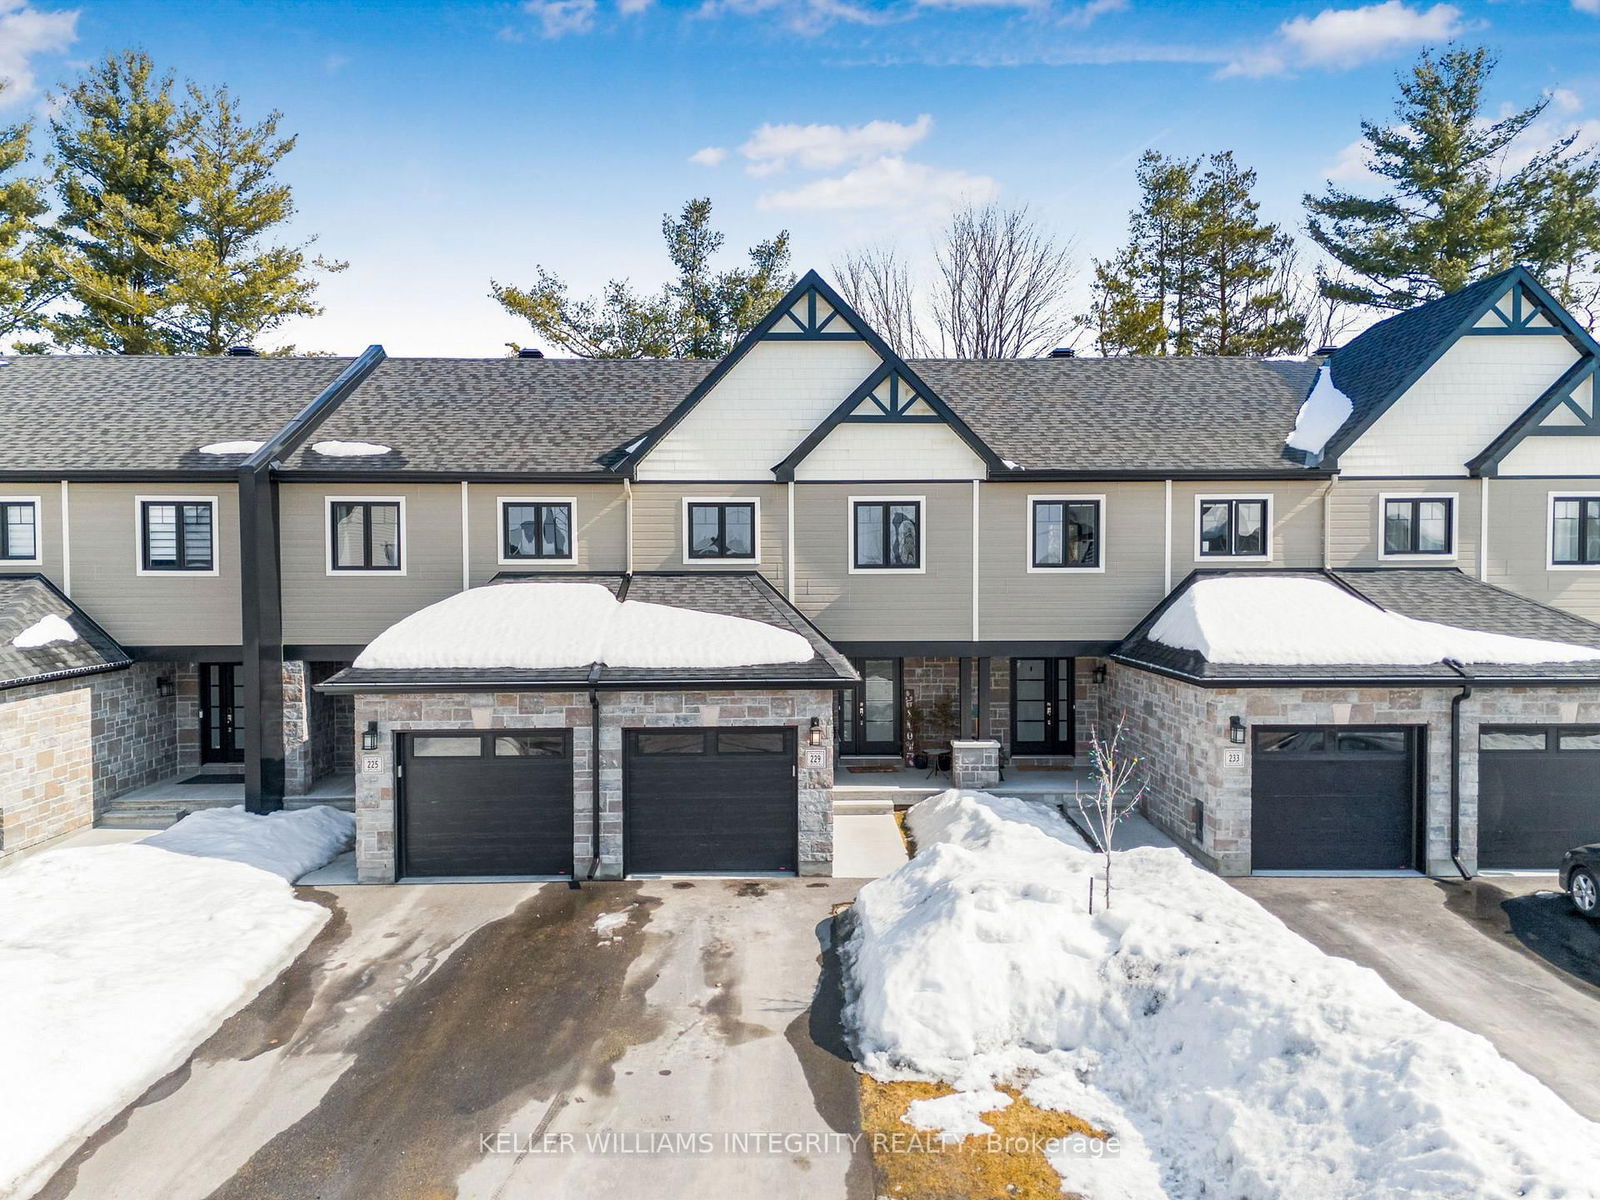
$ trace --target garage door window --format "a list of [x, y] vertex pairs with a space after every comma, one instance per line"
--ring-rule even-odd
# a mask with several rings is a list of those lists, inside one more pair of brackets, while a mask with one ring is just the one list
[[721, 732], [717, 734], [717, 750], [720, 755], [760, 755], [785, 753], [785, 733], [777, 730], [754, 730]]
[[1600, 730], [1587, 730], [1559, 731], [1558, 736], [1558, 746], [1561, 751], [1586, 751], [1600, 750]]
[[704, 735], [697, 733], [641, 733], [636, 736], [635, 753], [645, 756], [664, 756], [699, 755], [705, 753]]
[[1319, 730], [1277, 730], [1273, 731], [1262, 731], [1258, 734], [1257, 751], [1263, 753], [1320, 753], [1324, 750], [1325, 735]]
[[564, 734], [556, 732], [545, 734], [536, 734], [509, 736], [498, 736], [494, 738], [494, 756], [499, 757], [564, 757], [566, 741]]
[[412, 740], [412, 753], [414, 757], [478, 757], [482, 750], [481, 737], [418, 736]]
[[1480, 731], [1479, 744], [1481, 750], [1512, 751], [1544, 751], [1546, 747], [1546, 733], [1542, 729], [1533, 731], [1517, 730], [1499, 730], [1485, 729]]
[[1401, 730], [1366, 730], [1368, 731], [1340, 732], [1336, 735], [1336, 752], [1342, 754], [1390, 753], [1395, 754], [1404, 753], [1407, 747], [1407, 734]]

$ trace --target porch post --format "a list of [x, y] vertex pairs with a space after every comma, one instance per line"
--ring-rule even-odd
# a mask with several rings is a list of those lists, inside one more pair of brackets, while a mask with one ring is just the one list
[[977, 725], [977, 740], [987, 740], [990, 736], [990, 703], [991, 681], [990, 675], [991, 659], [987, 657], [978, 658], [978, 677], [977, 696], [978, 702]]
[[968, 737], [972, 728], [973, 715], [971, 705], [970, 668], [972, 660], [962, 656], [958, 661], [958, 695], [957, 699], [958, 723], [956, 735], [964, 740]]

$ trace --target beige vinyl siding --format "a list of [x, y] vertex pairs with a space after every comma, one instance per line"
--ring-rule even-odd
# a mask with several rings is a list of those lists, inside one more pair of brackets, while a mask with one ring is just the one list
[[1212, 483], [1174, 482], [1172, 490], [1173, 518], [1172, 580], [1175, 587], [1194, 569], [1207, 567], [1222, 568], [1230, 564], [1226, 558], [1199, 558], [1197, 553], [1198, 531], [1198, 496], [1223, 498], [1269, 496], [1272, 522], [1271, 558], [1269, 562], [1248, 561], [1240, 566], [1321, 568], [1323, 560], [1323, 520], [1322, 497], [1327, 485], [1325, 481], [1281, 481], [1259, 482], [1244, 480]]
[[[1074, 482], [1066, 484], [989, 484], [982, 486], [980, 613], [980, 634], [983, 639], [1111, 640], [1123, 637], [1163, 597], [1165, 487], [1161, 482]], [[1102, 549], [1106, 570], [1100, 572], [1071, 569], [1030, 572], [1029, 496], [1104, 496]], [[1174, 517], [1174, 542], [1184, 526]]]
[[55, 480], [26, 483], [0, 483], [0, 498], [37, 499], [36, 528], [40, 564], [0, 560], [0, 575], [29, 574], [43, 574], [58, 587], [64, 587], [62, 567], [61, 483]]
[[[225, 646], [241, 643], [237, 488], [230, 483], [158, 483], [130, 484], [72, 483], [70, 490], [70, 539], [72, 559], [72, 599], [124, 646], [176, 645]], [[213, 528], [216, 575], [181, 572], [138, 574], [139, 546], [136, 497], [186, 496], [216, 497]], [[59, 549], [59, 530], [46, 533]]]
[[[634, 569], [640, 571], [667, 570], [758, 570], [781, 591], [786, 588], [788, 487], [777, 484], [682, 484], [636, 483], [633, 488]], [[702, 560], [686, 563], [684, 537], [684, 499], [691, 498], [713, 499], [759, 499], [759, 564], [753, 567], [747, 562], [720, 563]]]
[[[474, 587], [484, 584], [501, 572], [549, 571], [554, 572], [595, 571], [620, 572], [626, 569], [627, 520], [624, 488], [619, 484], [469, 484], [469, 537], [471, 553], [471, 582]], [[500, 497], [534, 499], [570, 499], [575, 502], [574, 527], [575, 562], [568, 564], [521, 560], [511, 564], [501, 564]], [[455, 485], [457, 545], [460, 527], [460, 487]], [[456, 570], [459, 585], [460, 567], [458, 554]]]
[[[1349, 479], [1341, 477], [1330, 490], [1328, 519], [1329, 567], [1419, 566], [1455, 566], [1470, 575], [1477, 576], [1480, 532], [1480, 480], [1470, 478], [1417, 480], [1413, 479]], [[1451, 495], [1456, 495], [1456, 555], [1392, 559], [1380, 559], [1381, 543], [1379, 497]]]
[[[461, 589], [460, 494], [458, 485], [412, 485], [377, 483], [337, 485], [289, 484], [280, 485], [280, 525], [285, 642], [303, 644], [364, 644], [400, 619]], [[353, 498], [403, 498], [405, 507], [401, 554], [404, 574], [328, 574], [328, 496]]]
[[[796, 605], [833, 640], [969, 640], [972, 632], [971, 539], [971, 484], [945, 482], [908, 483], [796, 484], [795, 545]], [[923, 573], [887, 570], [851, 573], [849, 561], [850, 497], [923, 497]]]
[[1492, 479], [1489, 484], [1488, 582], [1592, 620], [1600, 620], [1600, 570], [1548, 569], [1550, 493], [1600, 493], [1600, 478], [1579, 477], [1564, 479]]

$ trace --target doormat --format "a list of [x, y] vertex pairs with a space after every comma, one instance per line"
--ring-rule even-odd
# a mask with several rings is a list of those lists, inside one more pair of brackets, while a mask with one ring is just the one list
[[897, 766], [890, 764], [862, 764], [860, 765], [846, 765], [846, 771], [853, 774], [876, 773], [896, 773], [901, 769]]
[[187, 785], [197, 784], [202, 785], [243, 784], [243, 774], [221, 773], [212, 773], [210, 774], [200, 774], [178, 781], [182, 784]]

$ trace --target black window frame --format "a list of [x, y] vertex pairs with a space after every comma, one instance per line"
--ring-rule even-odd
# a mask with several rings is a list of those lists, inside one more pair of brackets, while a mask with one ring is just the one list
[[[759, 536], [757, 502], [752, 500], [707, 501], [691, 500], [685, 502], [684, 521], [685, 556], [692, 561], [756, 563], [759, 558]], [[717, 511], [717, 541], [726, 548], [727, 541], [727, 509], [744, 508], [750, 512], [750, 550], [748, 554], [704, 552], [696, 550], [693, 538], [695, 511], [699, 509], [713, 509]]]
[[[576, 559], [575, 503], [568, 499], [532, 500], [501, 499], [499, 503], [500, 516], [501, 562], [570, 562]], [[519, 553], [510, 539], [511, 523], [510, 516], [512, 508], [531, 508], [537, 511], [534, 519], [536, 552], [532, 554]], [[568, 544], [566, 553], [552, 553], [543, 549], [543, 509], [564, 508], [567, 514], [566, 524]]]
[[[1196, 539], [1197, 559], [1269, 559], [1271, 551], [1271, 500], [1267, 497], [1218, 497], [1198, 497]], [[1260, 551], [1242, 551], [1238, 548], [1239, 508], [1244, 505], [1259, 506], [1261, 510], [1260, 532], [1262, 545]], [[1206, 548], [1204, 516], [1207, 507], [1226, 505], [1228, 510], [1227, 548], [1219, 552]]]
[[[850, 514], [851, 526], [851, 564], [853, 570], [863, 572], [888, 571], [919, 571], [923, 569], [925, 529], [925, 502], [917, 498], [862, 499], [852, 498]], [[908, 563], [891, 562], [892, 531], [889, 510], [908, 507], [916, 509], [917, 531], [915, 561]], [[861, 559], [862, 546], [860, 520], [861, 510], [873, 508], [883, 511], [880, 526], [880, 546], [881, 562], [864, 564]]]
[[[1034, 570], [1101, 570], [1104, 563], [1104, 501], [1097, 497], [1035, 497], [1030, 500], [1028, 521], [1029, 563]], [[1092, 561], [1070, 562], [1066, 559], [1067, 545], [1065, 530], [1068, 523], [1068, 510], [1074, 507], [1090, 507], [1095, 511]], [[1041, 562], [1039, 556], [1038, 532], [1039, 508], [1045, 505], [1060, 506], [1062, 510], [1063, 533], [1061, 562]]]
[[[0, 500], [0, 562], [38, 563], [42, 558], [39, 529], [40, 523], [40, 503], [32, 499]], [[10, 530], [9, 509], [28, 509], [31, 514], [31, 525], [33, 536], [33, 551], [26, 554], [14, 553], [10, 545]]]
[[[400, 573], [404, 570], [405, 552], [404, 510], [401, 501], [357, 498], [331, 497], [328, 504], [329, 526], [329, 569], [338, 572], [367, 572]], [[340, 563], [339, 515], [340, 509], [364, 508], [362, 549], [363, 563]], [[377, 508], [393, 509], [395, 513], [396, 547], [396, 562], [392, 564], [374, 563], [373, 558], [373, 532], [372, 511]]]
[[[1383, 557], [1400, 557], [1452, 558], [1456, 556], [1456, 497], [1444, 495], [1418, 495], [1414, 496], [1384, 496], [1381, 502], [1380, 531]], [[1429, 503], [1444, 504], [1446, 511], [1445, 544], [1441, 550], [1424, 550], [1417, 548], [1420, 544], [1420, 505]], [[1389, 545], [1389, 510], [1391, 505], [1408, 505], [1410, 509], [1410, 549], [1392, 549]]]
[[[151, 573], [210, 573], [217, 570], [216, 523], [216, 502], [208, 498], [175, 497], [171, 498], [141, 498], [139, 502], [140, 556], [141, 571]], [[155, 507], [172, 507], [176, 509], [175, 559], [172, 563], [154, 562], [151, 557], [150, 536], [150, 510]], [[202, 507], [207, 513], [207, 555], [204, 563], [191, 562], [185, 530], [186, 523], [185, 509]]]
[[[1552, 566], [1600, 566], [1600, 553], [1593, 557], [1586, 556], [1585, 547], [1588, 543], [1586, 528], [1591, 523], [1600, 523], [1600, 497], [1577, 495], [1557, 495], [1552, 497], [1550, 508], [1550, 561]], [[1575, 558], [1565, 559], [1558, 556], [1557, 540], [1555, 535], [1556, 523], [1556, 506], [1563, 503], [1574, 503], [1579, 505]], [[1592, 516], [1588, 513], [1591, 506], [1595, 510]]]

